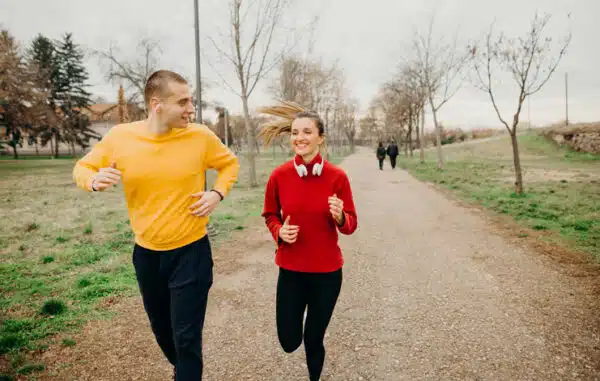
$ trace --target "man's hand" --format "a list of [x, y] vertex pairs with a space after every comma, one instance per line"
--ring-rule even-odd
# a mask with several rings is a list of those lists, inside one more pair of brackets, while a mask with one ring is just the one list
[[221, 200], [220, 195], [214, 191], [208, 191], [206, 192], [199, 192], [191, 195], [191, 197], [200, 198], [200, 199], [190, 206], [191, 214], [200, 217], [205, 217], [210, 215], [216, 207]]
[[121, 181], [121, 173], [116, 167], [116, 163], [112, 163], [109, 167], [105, 168], [101, 168], [97, 173], [92, 176], [90, 187], [91, 188], [96, 191], [103, 191], [109, 187], [114, 186]]
[[289, 244], [296, 242], [298, 235], [299, 227], [295, 225], [290, 225], [290, 216], [288, 216], [281, 227], [279, 231], [279, 237], [285, 242]]
[[336, 194], [332, 195], [334, 196], [328, 198], [330, 213], [338, 225], [338, 226], [342, 226], [344, 222], [343, 204], [342, 200], [338, 198]]

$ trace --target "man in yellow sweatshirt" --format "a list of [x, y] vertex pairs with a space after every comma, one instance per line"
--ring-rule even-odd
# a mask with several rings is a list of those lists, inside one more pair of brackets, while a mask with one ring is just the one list
[[[132, 229], [135, 235], [133, 262], [143, 302], [152, 330], [161, 349], [174, 368], [174, 376], [177, 381], [199, 381], [202, 377], [202, 334], [209, 290], [213, 281], [211, 249], [206, 230], [209, 215], [228, 193], [237, 179], [239, 164], [235, 156], [210, 129], [203, 125], [188, 123], [195, 110], [187, 81], [177, 73], [161, 70], [151, 75], [146, 84], [144, 97], [149, 112], [146, 120], [114, 126], [75, 166], [73, 176], [78, 186], [90, 192], [102, 191], [122, 182]], [[219, 172], [214, 188], [208, 191], [203, 191], [205, 170], [215, 168]]]

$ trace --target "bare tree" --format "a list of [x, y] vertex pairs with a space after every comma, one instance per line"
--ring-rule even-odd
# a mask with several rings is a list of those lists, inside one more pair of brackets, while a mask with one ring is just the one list
[[311, 61], [307, 66], [307, 89], [310, 107], [314, 111], [321, 113], [328, 108], [334, 108], [336, 102], [343, 97], [346, 91], [345, 82], [346, 80], [344, 71], [337, 66], [337, 62], [328, 67], [320, 61]]
[[413, 157], [413, 133], [416, 125], [417, 137], [420, 143], [419, 121], [421, 114], [427, 100], [426, 89], [422, 86], [415, 64], [411, 63], [412, 67], [408, 65], [401, 67], [399, 72], [395, 78], [387, 84], [387, 87], [396, 94], [401, 117], [398, 121], [403, 124], [402, 128], [405, 133], [405, 152], [407, 156], [409, 151]]
[[[423, 142], [424, 130], [425, 106], [427, 101], [427, 90], [423, 86], [419, 76], [418, 67], [414, 62], [402, 69], [402, 76], [410, 102], [411, 111], [410, 114], [410, 128], [416, 127], [416, 133], [420, 151], [420, 158], [422, 164], [424, 161], [424, 146]], [[411, 157], [412, 155], [412, 143], [411, 145]]]
[[283, 58], [279, 66], [279, 73], [269, 88], [270, 92], [277, 100], [284, 101], [291, 101], [306, 107], [310, 103], [308, 85], [308, 72], [307, 63], [293, 56]]
[[434, 20], [433, 16], [430, 22], [427, 36], [417, 35], [414, 41], [413, 46], [416, 53], [422, 87], [426, 89], [427, 99], [430, 105], [433, 116], [436, 135], [436, 143], [438, 156], [437, 163], [438, 169], [443, 169], [443, 157], [441, 145], [441, 133], [438, 121], [438, 112], [456, 93], [460, 88], [462, 84], [462, 79], [461, 74], [465, 65], [468, 61], [469, 54], [458, 48], [456, 35], [452, 43], [445, 43], [441, 38], [437, 44], [433, 42], [433, 32]]
[[382, 133], [380, 124], [376, 116], [377, 110], [372, 106], [371, 106], [367, 115], [360, 119], [359, 123], [360, 131], [359, 136], [362, 141], [367, 141], [371, 144], [382, 139]]
[[[513, 158], [515, 173], [515, 190], [517, 194], [523, 194], [523, 181], [517, 137], [516, 133], [522, 106], [526, 98], [540, 91], [551, 77], [565, 53], [571, 40], [571, 32], [567, 34], [562, 41], [554, 42], [552, 38], [545, 35], [545, 29], [551, 17], [547, 14], [541, 17], [536, 13], [525, 36], [516, 38], [506, 38], [501, 32], [497, 37], [494, 33], [493, 24], [485, 39], [482, 49], [475, 45], [470, 47], [475, 75], [474, 83], [480, 89], [488, 94], [498, 118], [506, 128], [510, 134], [513, 151]], [[499, 109], [495, 95], [494, 81], [496, 68], [511, 76], [518, 87], [518, 96], [516, 110], [510, 123], [503, 117]]]
[[382, 139], [392, 137], [398, 142], [402, 142], [406, 133], [405, 128], [407, 124], [408, 116], [407, 100], [406, 95], [401, 88], [401, 86], [396, 78], [385, 83], [380, 89], [378, 95], [374, 100], [373, 104], [379, 111], [382, 116], [383, 128], [382, 135]]
[[140, 57], [134, 59], [122, 57], [118, 46], [113, 43], [111, 43], [106, 51], [94, 51], [93, 54], [99, 58], [101, 62], [107, 66], [106, 71], [106, 78], [113, 83], [125, 86], [125, 91], [129, 94], [128, 99], [128, 103], [132, 103], [143, 104], [144, 96], [144, 88], [147, 80], [152, 73], [157, 70], [159, 63], [159, 58], [162, 53], [161, 47], [157, 41], [150, 38], [142, 38], [137, 45], [136, 57]]
[[358, 110], [358, 100], [349, 99], [338, 105], [339, 125], [342, 132], [343, 132], [349, 143], [351, 152], [355, 152], [355, 144], [357, 132], [357, 116], [356, 114]]
[[[226, 85], [241, 98], [243, 105], [248, 152], [247, 152], [250, 186], [258, 186], [255, 161], [256, 133], [250, 115], [248, 102], [258, 83], [282, 60], [282, 52], [273, 52], [273, 41], [285, 10], [289, 4], [289, 0], [268, 0], [258, 1], [230, 0], [230, 18], [229, 29], [230, 53], [223, 49], [221, 44], [210, 38], [211, 42], [220, 55], [234, 67], [239, 86], [237, 91], [222, 77]], [[251, 23], [249, 19], [249, 13], [255, 16]]]

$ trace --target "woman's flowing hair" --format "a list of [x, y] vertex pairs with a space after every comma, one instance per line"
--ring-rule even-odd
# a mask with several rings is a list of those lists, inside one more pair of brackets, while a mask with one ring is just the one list
[[263, 138], [265, 142], [265, 147], [269, 145], [274, 139], [280, 136], [291, 132], [291, 125], [297, 114], [307, 111], [306, 109], [296, 103], [288, 101], [280, 101], [280, 105], [261, 107], [257, 109], [258, 112], [276, 117], [277, 119], [268, 122], [261, 125], [261, 129], [258, 136]]

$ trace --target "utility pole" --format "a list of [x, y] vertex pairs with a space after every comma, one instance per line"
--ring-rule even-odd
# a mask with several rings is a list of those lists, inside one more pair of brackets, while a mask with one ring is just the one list
[[199, 21], [199, 11], [198, 0], [194, 0], [194, 7], [195, 29], [195, 47], [196, 69], [196, 95], [197, 99], [196, 118], [196, 122], [202, 124], [202, 106], [201, 83], [201, 76], [200, 53], [200, 44]]
[[224, 120], [225, 140], [225, 144], [228, 148], [229, 146], [229, 126], [228, 109], [226, 108], [224, 108]]
[[[198, 0], [194, 0], [194, 8], [195, 30], [195, 47], [196, 69], [196, 95], [197, 99], [196, 116], [196, 123], [203, 124], [202, 115], [202, 106], [201, 83], [200, 47], [199, 18], [199, 11]], [[207, 225], [207, 230], [209, 237], [218, 234], [213, 227], [209, 222]], [[204, 174], [204, 191], [206, 192], [208, 187], [207, 182], [207, 172], [205, 169]]]
[[566, 116], [566, 124], [568, 127], [569, 123], [568, 106], [568, 73], [565, 73], [565, 98]]

